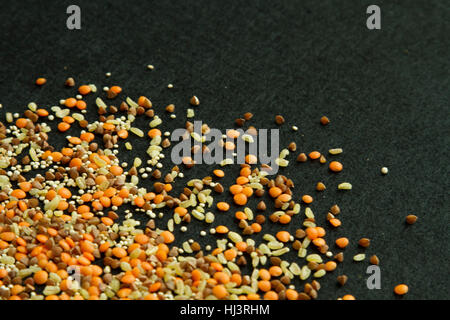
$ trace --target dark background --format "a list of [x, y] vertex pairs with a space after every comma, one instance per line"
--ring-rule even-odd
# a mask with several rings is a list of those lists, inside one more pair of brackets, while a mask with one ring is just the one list
[[[298, 151], [290, 156], [292, 165], [280, 172], [294, 179], [296, 197], [309, 192], [316, 200], [311, 207], [323, 225], [327, 209], [336, 202], [341, 206], [343, 226], [336, 230], [327, 229], [330, 242], [339, 236], [347, 236], [352, 242], [346, 250], [346, 262], [333, 273], [321, 280], [322, 288], [318, 298], [331, 300], [350, 292], [359, 299], [394, 299], [393, 288], [398, 283], [407, 283], [411, 290], [403, 299], [449, 299], [449, 208], [448, 204], [449, 130], [449, 1], [417, 1], [188, 1], [76, 1], [81, 8], [82, 30], [71, 31], [66, 28], [66, 9], [72, 1], [5, 1], [0, 11], [0, 86], [1, 120], [6, 111], [21, 112], [31, 100], [42, 106], [57, 105], [59, 100], [75, 93], [63, 87], [64, 80], [71, 75], [78, 84], [95, 83], [99, 89], [118, 83], [130, 97], [148, 96], [172, 129], [183, 125], [189, 97], [196, 94], [202, 102], [196, 110], [196, 118], [220, 129], [232, 128], [234, 119], [249, 111], [256, 115], [250, 124], [263, 128], [275, 128], [274, 114], [283, 114], [288, 121], [281, 129], [282, 145], [296, 140]], [[367, 290], [365, 272], [368, 262], [353, 263], [350, 258], [360, 250], [355, 243], [362, 237], [369, 237], [373, 243], [366, 251], [367, 255], [377, 254], [381, 261], [382, 290]], [[344, 165], [344, 171], [336, 175], [317, 163], [296, 164], [294, 160], [298, 152], [325, 151], [340, 146], [345, 152], [337, 157]], [[366, 27], [366, 7], [371, 4], [380, 5], [382, 13], [381, 30], [370, 31]], [[183, 239], [199, 238], [198, 232], [206, 226], [197, 222], [191, 224]], [[177, 120], [169, 120], [162, 110], [170, 102], [177, 106]], [[335, 276], [346, 273], [350, 279], [344, 288], [337, 288]], [[404, 219], [407, 214], [416, 214], [420, 219], [414, 226], [405, 226]], [[187, 173], [188, 177], [210, 174], [210, 168], [201, 167]], [[337, 183], [351, 181], [354, 190], [338, 193]], [[49, 81], [43, 88], [36, 88], [33, 80], [44, 75]], [[324, 181], [328, 188], [323, 194], [314, 191], [316, 181]], [[322, 127], [318, 121], [323, 114], [331, 119], [330, 126]], [[219, 215], [216, 224], [230, 220], [231, 212]], [[135, 154], [121, 152], [124, 161], [132, 162]], [[277, 227], [266, 226], [263, 232], [277, 232]], [[379, 170], [385, 165], [390, 173], [383, 177]], [[231, 169], [226, 182], [230, 183], [236, 170]], [[146, 70], [146, 64], [154, 64], [155, 71]], [[289, 228], [295, 230], [300, 220], [295, 220]], [[207, 236], [204, 242], [212, 243], [215, 238]], [[300, 127], [297, 133], [289, 129], [293, 125]], [[169, 83], [174, 84], [174, 89], [166, 89]], [[106, 72], [112, 72], [110, 79], [105, 77]], [[144, 185], [151, 185], [150, 178]]]

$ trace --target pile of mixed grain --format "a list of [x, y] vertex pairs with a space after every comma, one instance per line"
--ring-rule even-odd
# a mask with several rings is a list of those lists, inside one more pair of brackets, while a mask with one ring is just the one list
[[[294, 193], [294, 181], [282, 175], [269, 176], [266, 164], [259, 167], [256, 155], [247, 154], [246, 163], [238, 166], [234, 184], [225, 187], [220, 180], [226, 175], [219, 165], [205, 166], [205, 175], [185, 182], [183, 171], [196, 165], [191, 157], [183, 157], [183, 165], [164, 168], [161, 161], [170, 154], [170, 132], [163, 130], [165, 124], [147, 97], [142, 96], [134, 100], [124, 95], [120, 86], [106, 87], [101, 94], [93, 84], [78, 86], [75, 93], [75, 79], [69, 78], [65, 83], [72, 96], [60, 101], [59, 106], [42, 107], [32, 102], [23, 114], [6, 112], [6, 122], [0, 122], [0, 299], [62, 300], [73, 299], [236, 299], [307, 300], [316, 298], [320, 289], [319, 279], [333, 272], [344, 259], [343, 249], [350, 243], [345, 237], [327, 241], [326, 228], [337, 228], [341, 226], [339, 205], [331, 206], [327, 216], [328, 226], [318, 226], [312, 209], [313, 197]], [[199, 235], [217, 237], [216, 246], [202, 246], [191, 233], [189, 240], [175, 239], [174, 230], [188, 231], [187, 225], [198, 222], [206, 227]], [[234, 123], [247, 129], [245, 138], [236, 130], [228, 131], [223, 144], [227, 150], [234, 150], [235, 144], [225, 139], [243, 139], [251, 144], [257, 128], [247, 126], [253, 115], [246, 113]], [[147, 158], [135, 158], [132, 164], [121, 162], [119, 150], [120, 145], [132, 151], [134, 138], [148, 141]], [[313, 151], [297, 155], [297, 162], [315, 161], [327, 162], [323, 154]], [[292, 222], [298, 226], [293, 234], [285, 230], [272, 234], [266, 232], [266, 224], [278, 224], [282, 228]], [[286, 156], [298, 148], [291, 142], [276, 161], [282, 166], [288, 166]], [[162, 209], [171, 214], [165, 230], [156, 227], [156, 221], [163, 216]], [[50, 135], [65, 136], [65, 146], [61, 148], [52, 147]], [[215, 214], [228, 214], [230, 225], [215, 224]], [[195, 107], [200, 105], [200, 100], [193, 96], [186, 116], [193, 117]], [[193, 123], [185, 121], [186, 139], [194, 139]], [[175, 106], [171, 104], [157, 111], [167, 113], [175, 120]], [[341, 162], [334, 161], [329, 164], [331, 173], [343, 170]], [[135, 219], [136, 215], [148, 215], [148, 222], [144, 227]], [[148, 119], [146, 128], [139, 127], [135, 121], [139, 116]], [[285, 260], [284, 255], [293, 250], [299, 257], [292, 261]], [[85, 98], [89, 95], [98, 95], [95, 105], [89, 106]], [[97, 121], [89, 122], [86, 116], [87, 112], [97, 113]], [[183, 184], [183, 192], [177, 195], [173, 190], [177, 184]], [[228, 201], [217, 201], [214, 196], [226, 193]], [[359, 246], [368, 247], [371, 240], [364, 238], [359, 241]], [[259, 197], [256, 207], [250, 207], [247, 200]], [[264, 242], [258, 243], [252, 237], [262, 232]], [[344, 274], [336, 278], [342, 286], [348, 280]], [[286, 120], [279, 114], [274, 120], [281, 126]], [[39, 78], [35, 85], [46, 87], [46, 79]], [[405, 294], [408, 288], [403, 284], [395, 293]], [[339, 185], [339, 189], [351, 189], [351, 184], [344, 182]], [[365, 254], [357, 254], [352, 260], [365, 261]], [[76, 127], [78, 134], [66, 136], [65, 132]], [[318, 182], [316, 190], [325, 191], [325, 184]], [[369, 263], [379, 264], [378, 257], [372, 256]], [[326, 126], [330, 121], [324, 116], [319, 122]], [[205, 123], [201, 134], [207, 134], [210, 128]], [[343, 149], [331, 149], [330, 154], [340, 154]], [[191, 152], [209, 152], [203, 146]], [[240, 232], [230, 231], [237, 222]], [[338, 299], [355, 299], [348, 294]]]

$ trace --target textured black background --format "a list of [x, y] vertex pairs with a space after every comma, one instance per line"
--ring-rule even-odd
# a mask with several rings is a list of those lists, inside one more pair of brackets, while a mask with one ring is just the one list
[[[353, 244], [346, 249], [346, 263], [321, 281], [323, 287], [318, 296], [323, 299], [334, 299], [350, 292], [360, 299], [394, 299], [393, 286], [399, 283], [408, 283], [411, 292], [404, 299], [449, 299], [449, 208], [448, 204], [449, 130], [449, 1], [375, 1], [382, 9], [382, 30], [370, 31], [366, 28], [366, 9], [373, 1], [359, 1], [76, 1], [82, 12], [82, 30], [71, 31], [66, 28], [66, 8], [73, 2], [3, 1], [0, 13], [0, 99], [2, 120], [6, 111], [21, 111], [31, 100], [43, 106], [57, 105], [60, 99], [73, 95], [73, 91], [63, 88], [63, 81], [70, 75], [79, 83], [96, 83], [98, 87], [120, 84], [129, 96], [147, 95], [153, 102], [157, 111], [169, 103], [176, 104], [178, 119], [169, 121], [171, 129], [182, 125], [189, 97], [195, 94], [201, 99], [201, 106], [196, 109], [196, 117], [213, 127], [232, 128], [234, 119], [249, 110], [256, 115], [250, 124], [265, 128], [275, 128], [273, 114], [284, 114], [288, 123], [280, 129], [283, 145], [296, 140], [299, 151], [326, 150], [341, 146], [345, 152], [337, 158], [344, 164], [344, 171], [336, 176], [317, 163], [293, 164], [282, 172], [294, 179], [296, 197], [308, 192], [317, 199], [312, 208], [320, 222], [324, 222], [327, 208], [336, 202], [341, 206], [343, 227], [329, 232], [331, 242], [338, 236], [348, 236]], [[365, 283], [367, 262], [355, 264], [350, 259], [359, 250], [355, 242], [361, 237], [369, 237], [373, 241], [366, 254], [376, 253], [381, 258], [382, 290], [368, 290]], [[194, 222], [183, 239], [196, 238], [204, 225]], [[337, 288], [334, 277], [344, 272], [350, 279], [345, 288]], [[348, 180], [354, 187], [350, 192], [336, 192], [337, 183]], [[407, 227], [403, 222], [407, 214], [419, 215], [418, 224]], [[329, 189], [319, 194], [314, 191], [315, 182], [323, 180]], [[41, 89], [32, 84], [38, 76], [48, 77], [48, 83]], [[317, 122], [324, 113], [332, 120], [325, 129]], [[186, 175], [209, 174], [210, 168], [200, 167]], [[218, 215], [217, 222], [231, 221], [231, 213]], [[124, 160], [131, 162], [135, 154], [121, 153]], [[389, 175], [382, 176], [379, 169], [384, 166], [389, 167]], [[134, 143], [135, 148], [145, 149], [146, 142]], [[275, 232], [279, 228], [266, 226], [264, 232]], [[296, 134], [289, 129], [293, 124], [300, 128]], [[154, 71], [145, 70], [148, 63], [156, 66]], [[295, 230], [299, 220], [295, 220], [290, 229]], [[174, 83], [174, 89], [167, 89], [167, 83]], [[105, 72], [112, 72], [112, 77], [106, 79]], [[214, 237], [207, 238], [205, 242], [213, 243]]]

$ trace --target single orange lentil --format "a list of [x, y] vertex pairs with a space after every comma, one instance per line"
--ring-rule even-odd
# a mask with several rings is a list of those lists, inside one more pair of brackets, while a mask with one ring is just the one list
[[76, 106], [77, 100], [74, 98], [67, 98], [64, 103], [66, 107], [72, 108]]
[[280, 194], [281, 196], [282, 190], [280, 188], [276, 187], [272, 187], [269, 189], [269, 193], [271, 197], [275, 198], [279, 196]]
[[70, 124], [69, 124], [65, 122], [62, 122], [58, 123], [57, 127], [59, 131], [64, 132], [71, 128]]
[[277, 293], [276, 292], [271, 290], [271, 291], [266, 292], [264, 296], [264, 299], [267, 300], [278, 300], [279, 297]]
[[90, 93], [91, 91], [91, 87], [87, 85], [83, 85], [79, 87], [78, 90], [81, 95], [86, 95]]
[[87, 106], [86, 102], [82, 100], [78, 100], [76, 103], [76, 105], [77, 109], [81, 110], [85, 110], [87, 107]]
[[270, 275], [276, 277], [280, 276], [283, 272], [281, 268], [282, 267], [276, 266], [271, 266], [269, 269], [269, 271]]
[[307, 204], [309, 204], [313, 202], [313, 197], [312, 197], [309, 195], [303, 195], [302, 197], [302, 201]]
[[343, 167], [343, 166], [340, 162], [336, 161], [331, 161], [329, 165], [329, 169], [334, 172], [338, 172], [342, 171]]
[[317, 151], [314, 151], [310, 153], [309, 154], [308, 156], [312, 159], [314, 160], [320, 158], [321, 154], [321, 153]]
[[345, 295], [342, 297], [342, 300], [356, 300], [354, 296], [349, 294]]
[[47, 81], [46, 78], [40, 77], [41, 78], [37, 78], [35, 82], [36, 85], [40, 86], [44, 85]]
[[271, 275], [269, 271], [265, 269], [260, 269], [259, 272], [259, 277], [263, 280], [269, 280], [271, 279]]
[[394, 289], [394, 293], [398, 295], [405, 295], [409, 290], [408, 286], [405, 284], [401, 284], [397, 285]]
[[298, 292], [292, 289], [287, 289], [285, 293], [287, 299], [290, 300], [297, 300], [298, 296]]
[[112, 249], [112, 253], [115, 257], [119, 258], [123, 258], [123, 257], [127, 256], [127, 253], [125, 249], [118, 247], [116, 247]]
[[242, 205], [241, 206], [246, 204], [247, 202], [247, 196], [245, 194], [241, 193], [234, 195], [233, 200], [234, 198], [234, 202], [238, 205]]
[[221, 178], [225, 176], [225, 175], [224, 171], [220, 170], [221, 169], [217, 169], [212, 172], [218, 177]]
[[26, 127], [28, 123], [28, 119], [22, 118], [18, 118], [16, 121], [16, 126], [19, 128], [24, 128]]
[[252, 223], [250, 226], [252, 230], [256, 233], [257, 233], [261, 232], [262, 228], [262, 226], [258, 223], [254, 222], [256, 223]]
[[231, 185], [229, 189], [230, 193], [234, 195], [241, 193], [243, 191], [243, 187], [242, 186], [238, 184], [233, 184], [235, 185]]
[[216, 232], [220, 234], [223, 234], [228, 233], [229, 229], [226, 226], [220, 225], [216, 227]]
[[35, 272], [33, 279], [34, 278], [35, 283], [41, 285], [46, 283], [48, 279], [48, 273], [46, 271], [42, 270]]
[[337, 246], [341, 248], [345, 248], [349, 243], [349, 240], [347, 238], [343, 237], [336, 239], [336, 241], [335, 242]]
[[308, 227], [305, 231], [307, 236], [310, 240], [314, 240], [314, 239], [318, 238], [318, 232], [315, 228], [311, 227]]
[[213, 294], [219, 299], [221, 299], [225, 298], [228, 294], [227, 290], [226, 289], [223, 285], [217, 285], [213, 287]]
[[110, 90], [116, 94], [119, 94], [122, 90], [123, 89], [119, 86], [114, 86], [110, 87]]
[[161, 136], [162, 134], [160, 130], [155, 128], [148, 130], [148, 136], [151, 138], [155, 138], [157, 136]]
[[160, 235], [164, 238], [164, 242], [167, 243], [172, 243], [175, 239], [174, 235], [169, 231], [163, 231]]
[[258, 281], [258, 287], [261, 291], [266, 292], [270, 290], [271, 289], [271, 285], [270, 281], [266, 280], [262, 280]]
[[239, 220], [245, 220], [247, 219], [247, 215], [243, 212], [241, 211], [237, 211], [235, 214], [235, 218]]
[[276, 237], [279, 241], [284, 242], [288, 242], [290, 239], [290, 233], [286, 231], [279, 231], [278, 233], [277, 231]]
[[256, 164], [257, 162], [257, 157], [255, 155], [249, 154], [245, 156], [245, 162], [249, 164]]
[[22, 199], [26, 197], [26, 193], [22, 190], [20, 189], [16, 189], [11, 192], [11, 196], [16, 198], [18, 199]]
[[117, 134], [121, 139], [126, 139], [128, 136], [129, 135], [127, 130], [123, 129], [122, 129], [118, 131]]
[[329, 261], [325, 263], [325, 270], [329, 272], [335, 270], [337, 266], [336, 262], [333, 261]]
[[230, 205], [228, 203], [224, 202], [218, 202], [217, 204], [217, 208], [221, 211], [228, 211], [230, 207]]

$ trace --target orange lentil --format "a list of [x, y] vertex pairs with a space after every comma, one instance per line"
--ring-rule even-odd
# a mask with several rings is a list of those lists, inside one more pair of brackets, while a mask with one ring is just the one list
[[315, 246], [320, 247], [326, 244], [325, 240], [322, 238], [317, 238], [312, 241], [314, 245], [317, 245]]
[[243, 185], [249, 183], [249, 179], [248, 178], [243, 176], [239, 176], [236, 180], [236, 183], [239, 185]]
[[280, 194], [281, 196], [282, 190], [280, 188], [276, 187], [272, 187], [269, 189], [269, 193], [272, 198], [275, 198], [279, 196]]
[[28, 123], [28, 119], [22, 118], [18, 118], [16, 121], [16, 126], [19, 128], [24, 128], [26, 127]]
[[240, 220], [245, 220], [247, 219], [247, 215], [243, 212], [242, 211], [238, 211], [235, 213], [235, 217]]
[[64, 103], [66, 107], [72, 108], [76, 106], [77, 100], [74, 98], [67, 98]]
[[345, 248], [349, 243], [349, 240], [347, 238], [343, 237], [336, 239], [336, 241], [335, 242], [337, 246], [341, 248]]
[[235, 249], [227, 249], [229, 250], [225, 250], [224, 253], [225, 258], [229, 261], [232, 261], [235, 257], [236, 259], [237, 253]]
[[282, 224], [286, 224], [290, 223], [291, 219], [291, 216], [290, 216], [286, 214], [285, 214], [281, 216], [278, 221], [279, 222]]
[[46, 283], [48, 279], [48, 273], [46, 271], [42, 270], [35, 272], [33, 279], [34, 278], [35, 283], [41, 285]]
[[76, 137], [71, 137], [67, 139], [69, 140], [68, 141], [72, 144], [77, 145], [81, 144], [82, 140], [80, 138]]
[[10, 242], [14, 240], [16, 237], [15, 233], [13, 232], [2, 232], [0, 235], [0, 239], [4, 241]]
[[75, 119], [70, 116], [67, 116], [63, 117], [62, 121], [66, 123], [70, 124], [74, 123]]
[[253, 195], [253, 189], [250, 187], [247, 186], [243, 188], [242, 192], [245, 196], [250, 197]]
[[264, 298], [266, 300], [278, 300], [279, 296], [278, 295], [275, 291], [269, 291], [265, 293]]
[[241, 241], [236, 243], [236, 247], [239, 251], [243, 252], [246, 251], [246, 250], [248, 246], [246, 242], [245, 241]]
[[81, 95], [86, 95], [90, 93], [91, 91], [91, 87], [87, 85], [83, 85], [79, 87], [78, 90]]
[[325, 270], [329, 272], [335, 270], [337, 266], [336, 262], [333, 261], [329, 261], [325, 263]]
[[176, 213], [181, 217], [185, 216], [187, 213], [188, 212], [186, 208], [180, 207], [176, 207], [174, 211]]
[[224, 234], [229, 232], [227, 231], [229, 231], [227, 227], [222, 225], [220, 225], [216, 227], [216, 232], [220, 234]]
[[262, 226], [258, 223], [254, 222], [256, 223], [252, 223], [250, 226], [252, 230], [256, 233], [257, 233], [261, 232], [262, 228]]
[[87, 107], [87, 105], [85, 101], [81, 100], [77, 100], [76, 105], [77, 109], [81, 110], [85, 110]]
[[280, 276], [283, 272], [281, 268], [282, 267], [276, 266], [271, 266], [269, 269], [269, 271], [270, 275], [276, 277]]
[[348, 295], [344, 295], [342, 298], [342, 300], [355, 300], [355, 297], [353, 295], [347, 294]]
[[111, 131], [115, 130], [115, 125], [111, 123], [103, 123], [103, 129], [108, 130], [106, 131]]
[[214, 274], [214, 278], [218, 283], [227, 284], [229, 281], [230, 283], [230, 278], [226, 273], [222, 272], [217, 272]]
[[127, 254], [126, 250], [122, 248], [118, 247], [116, 247], [112, 249], [112, 254], [118, 258], [122, 258], [126, 256]]
[[37, 109], [36, 112], [37, 115], [41, 117], [44, 117], [49, 115], [49, 112], [45, 109], [44, 109], [40, 108], [42, 109]]
[[318, 236], [318, 232], [315, 228], [311, 227], [309, 227], [305, 230], [306, 232], [306, 234], [309, 239], [313, 240], [317, 238]]
[[239, 194], [234, 195], [233, 199], [235, 203], [236, 204], [241, 206], [246, 204], [247, 202], [247, 196], [244, 194], [243, 193], [239, 193]]
[[339, 227], [341, 225], [341, 221], [339, 219], [333, 218], [329, 220], [330, 224], [334, 226], [335, 227]]
[[62, 188], [58, 190], [58, 196], [59, 194], [62, 198], [69, 199], [72, 195], [72, 194], [69, 189], [62, 187], [64, 188]]
[[279, 241], [284, 242], [288, 242], [290, 239], [290, 233], [286, 231], [279, 231], [278, 233], [277, 231], [276, 237]]
[[16, 189], [11, 192], [11, 196], [16, 198], [18, 199], [22, 199], [26, 197], [26, 193], [22, 190], [20, 189]]
[[321, 154], [321, 153], [317, 151], [314, 151], [310, 153], [309, 154], [308, 156], [312, 159], [314, 160], [320, 158]]
[[218, 202], [217, 204], [217, 208], [221, 211], [228, 211], [230, 207], [230, 205], [228, 203], [224, 202]]
[[243, 187], [242, 186], [238, 184], [233, 184], [235, 185], [230, 186], [229, 190], [231, 194], [235, 195], [241, 193], [243, 191]]
[[291, 195], [287, 194], [281, 194], [281, 195], [277, 197], [277, 199], [283, 202], [289, 202], [291, 199], [292, 198]]
[[116, 166], [110, 166], [110, 171], [114, 176], [118, 176], [122, 174], [123, 172], [123, 171], [122, 167], [114, 165]]
[[242, 176], [247, 177], [251, 175], [251, 169], [248, 167], [243, 167], [242, 169], [241, 167], [240, 174]]
[[287, 299], [290, 300], [297, 300], [298, 298], [298, 292], [292, 289], [287, 289], [285, 293]]
[[307, 204], [309, 204], [313, 202], [313, 198], [309, 195], [303, 195], [302, 197], [302, 201]]
[[121, 278], [121, 282], [128, 284], [134, 283], [136, 279], [132, 274], [128, 274], [126, 275]]
[[224, 146], [226, 150], [234, 150], [235, 148], [236, 147], [234, 143], [230, 141], [226, 141]]
[[94, 134], [90, 132], [85, 132], [80, 135], [80, 139], [87, 142], [92, 142], [95, 138]]
[[245, 162], [249, 164], [256, 164], [257, 162], [257, 157], [254, 155], [249, 154], [245, 156]]
[[148, 130], [148, 136], [151, 138], [155, 138], [157, 136], [161, 136], [162, 134], [160, 130], [156, 128], [155, 128]]
[[36, 85], [40, 86], [44, 85], [47, 81], [46, 78], [40, 77], [41, 78], [37, 78], [35, 82]]
[[122, 129], [118, 131], [117, 134], [121, 139], [126, 139], [128, 136], [129, 135], [127, 130], [123, 129]]
[[226, 289], [223, 285], [217, 285], [215, 286], [214, 286], [212, 291], [215, 296], [219, 299], [221, 299], [225, 298], [228, 294], [228, 293]]
[[259, 290], [264, 291], [262, 292], [266, 292], [270, 290], [271, 289], [271, 285], [270, 281], [266, 280], [262, 280], [258, 281], [258, 286]]
[[164, 239], [164, 243], [172, 243], [175, 239], [174, 235], [169, 231], [164, 231], [160, 234]]
[[149, 237], [144, 234], [137, 234], [135, 237], [135, 242], [136, 242], [143, 245], [143, 244], [147, 244], [149, 241]]
[[398, 284], [400, 285], [395, 286], [394, 291], [395, 294], [400, 295], [405, 295], [409, 290], [408, 286], [405, 284]]
[[220, 178], [224, 177], [225, 175], [224, 171], [220, 170], [221, 169], [217, 169], [213, 171], [214, 175], [215, 175]]
[[329, 169], [334, 172], [338, 172], [342, 171], [343, 167], [343, 166], [340, 162], [336, 161], [331, 161], [329, 165]]

